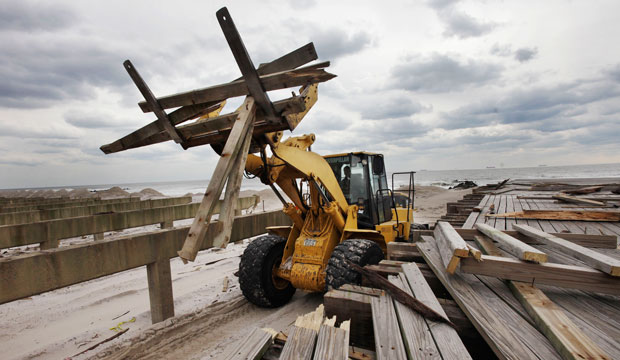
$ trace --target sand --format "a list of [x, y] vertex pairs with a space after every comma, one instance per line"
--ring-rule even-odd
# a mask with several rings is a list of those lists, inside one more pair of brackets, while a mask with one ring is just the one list
[[[195, 262], [185, 265], [177, 258], [171, 260], [171, 265], [176, 317], [151, 326], [147, 283], [145, 267], [135, 269], [89, 281], [28, 298], [0, 305], [0, 347], [4, 350], [2, 359], [32, 359], [67, 358], [116, 333], [111, 329], [121, 322], [134, 320], [120, 326], [131, 329], [118, 338], [73, 359], [98, 358], [165, 358], [208, 359], [220, 356], [236, 346], [237, 342], [247, 336], [255, 326], [286, 330], [298, 315], [311, 311], [322, 301], [321, 295], [298, 291], [290, 303], [278, 309], [261, 309], [247, 302], [242, 296], [235, 273], [241, 256], [249, 240], [239, 244], [231, 244], [225, 249], [217, 251], [207, 250], [200, 253]], [[415, 223], [431, 223], [445, 213], [445, 203], [459, 199], [471, 190], [454, 191], [435, 187], [417, 186]], [[264, 209], [268, 211], [281, 208], [281, 203], [270, 189], [257, 192], [242, 191], [241, 196], [258, 194], [264, 202]], [[106, 233], [106, 236], [118, 236], [158, 229], [153, 226]], [[89, 237], [63, 240], [63, 244], [90, 241]], [[106, 192], [106, 196], [115, 196], [125, 190], [116, 189]], [[191, 223], [192, 219], [175, 222], [175, 226]], [[143, 196], [157, 196], [152, 191], [145, 189]], [[228, 278], [228, 288], [223, 292], [224, 278]], [[196, 201], [200, 201], [202, 194], [193, 194]], [[263, 202], [254, 211], [263, 211]]]

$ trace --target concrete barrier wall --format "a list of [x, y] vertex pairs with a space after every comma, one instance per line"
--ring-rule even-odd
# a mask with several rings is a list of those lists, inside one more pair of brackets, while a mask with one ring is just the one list
[[90, 205], [82, 207], [73, 207], [22, 212], [8, 213], [0, 213], [0, 225], [23, 224], [41, 221], [92, 215], [100, 213], [115, 212], [148, 209], [158, 207], [186, 204], [192, 201], [191, 196], [185, 197], [156, 199], [133, 202], [124, 203], [102, 204]]
[[[177, 251], [181, 249], [184, 241], [189, 230], [189, 226], [84, 244], [71, 246], [31, 253], [0, 259], [0, 304], [31, 296], [45, 292], [134, 268], [159, 262], [178, 256]], [[236, 241], [264, 233], [267, 226], [290, 225], [292, 221], [281, 211], [274, 211], [235, 217], [231, 240]], [[207, 236], [201, 249], [210, 248], [218, 227], [213, 225], [208, 228]], [[161, 320], [161, 314], [153, 319]]]
[[[0, 249], [38, 243], [48, 243], [44, 248], [58, 247], [58, 240], [73, 237], [100, 233], [184, 219], [193, 218], [199, 207], [199, 203], [187, 204], [141, 210], [78, 217], [37, 222], [28, 224], [6, 225], [0, 226]], [[247, 209], [257, 205], [260, 201], [258, 196], [238, 198], [236, 209]], [[216, 205], [215, 213], [219, 213], [221, 202]]]
[[137, 197], [130, 197], [110, 199], [102, 200], [97, 198], [81, 199], [76, 199], [68, 201], [60, 201], [48, 203], [37, 203], [26, 205], [12, 205], [0, 206], [0, 213], [17, 212], [22, 212], [38, 210], [51, 209], [69, 207], [74, 207], [101, 204], [121, 203], [136, 202], [141, 201], [140, 197], [136, 196]]

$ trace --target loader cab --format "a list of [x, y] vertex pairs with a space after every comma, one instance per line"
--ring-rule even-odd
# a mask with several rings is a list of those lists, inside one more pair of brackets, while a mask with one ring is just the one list
[[392, 203], [385, 170], [383, 155], [364, 152], [340, 154], [324, 156], [326, 160], [330, 165], [349, 205], [359, 205], [358, 216], [358, 227], [364, 229], [374, 229], [377, 224], [392, 220]]

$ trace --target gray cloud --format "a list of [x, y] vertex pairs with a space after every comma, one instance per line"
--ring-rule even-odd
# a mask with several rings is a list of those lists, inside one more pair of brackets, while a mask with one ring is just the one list
[[348, 33], [344, 30], [340, 28], [331, 28], [333, 29], [320, 30], [312, 35], [311, 37], [315, 42], [319, 56], [322, 59], [334, 60], [340, 57], [353, 54], [360, 51], [371, 43], [371, 38], [369, 34], [361, 31], [353, 33]]
[[53, 30], [67, 27], [75, 21], [76, 17], [72, 10], [64, 6], [57, 4], [33, 3], [29, 1], [21, 0], [19, 1], [5, 1], [0, 4], [0, 30], [36, 31], [45, 30]]
[[93, 87], [102, 86], [122, 87], [128, 85], [127, 76], [121, 66], [122, 58], [111, 49], [106, 49], [94, 43], [78, 39], [54, 38], [36, 39], [27, 37], [11, 38], [3, 35], [4, 48], [0, 55], [0, 76], [3, 80], [0, 84], [0, 106], [22, 108], [38, 108], [48, 106], [55, 101], [66, 99], [87, 99], [94, 96]]
[[401, 95], [395, 95], [384, 98], [380, 101], [369, 101], [358, 104], [360, 107], [362, 117], [366, 119], [377, 120], [401, 118], [408, 117], [417, 113], [430, 111], [432, 107], [426, 107], [419, 103], [409, 96]]
[[496, 27], [496, 23], [486, 22], [482, 22], [456, 8], [458, 1], [448, 0], [441, 0], [437, 1], [429, 1], [429, 5], [435, 10], [439, 19], [444, 23], [445, 27], [444, 36], [455, 36], [459, 38], [463, 38], [478, 37], [486, 34], [490, 32]]
[[[544, 131], [554, 131], [578, 128], [600, 121], [599, 116], [589, 112], [587, 108], [588, 104], [616, 97], [620, 94], [620, 87], [607, 82], [575, 81], [574, 82], [547, 87], [540, 87], [525, 89], [515, 89], [500, 97], [489, 98], [482, 102], [464, 106], [442, 115], [441, 127], [448, 129], [468, 128], [495, 124], [529, 124], [524, 126]], [[579, 117], [587, 116], [585, 120]]]
[[620, 83], [620, 64], [618, 64], [613, 67], [604, 71], [604, 75], [608, 76], [615, 81]]
[[521, 63], [526, 62], [531, 60], [536, 56], [538, 52], [538, 48], [521, 48], [516, 50], [514, 54], [514, 58]]
[[500, 77], [503, 67], [499, 65], [480, 61], [476, 62], [472, 60], [465, 62], [460, 62], [447, 55], [435, 54], [430, 58], [409, 62], [395, 66], [391, 72], [392, 77], [391, 81], [395, 87], [413, 91], [430, 92], [438, 92], [459, 91], [469, 87], [484, 85]]

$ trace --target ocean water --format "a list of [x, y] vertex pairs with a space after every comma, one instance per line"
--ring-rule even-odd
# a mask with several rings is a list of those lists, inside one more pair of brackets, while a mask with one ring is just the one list
[[[415, 185], [433, 185], [447, 188], [455, 185], [462, 181], [469, 180], [481, 185], [498, 182], [508, 178], [513, 179], [550, 179], [620, 177], [620, 164], [600, 164], [596, 165], [547, 166], [516, 168], [498, 168], [430, 171], [418, 170], [415, 175]], [[90, 190], [105, 190], [117, 186], [128, 192], [137, 192], [146, 188], [151, 188], [169, 196], [180, 196], [190, 193], [204, 193], [208, 184], [208, 179], [201, 180], [162, 182], [129, 183], [69, 186], [42, 188], [36, 189], [50, 189], [54, 190], [65, 189], [70, 190], [78, 188], [86, 188]], [[269, 188], [256, 179], [248, 179], [244, 178], [242, 184], [242, 190], [263, 190]], [[396, 187], [408, 184], [408, 176], [398, 175], [393, 179]], [[388, 172], [388, 183], [391, 188], [392, 180], [392, 174]]]

